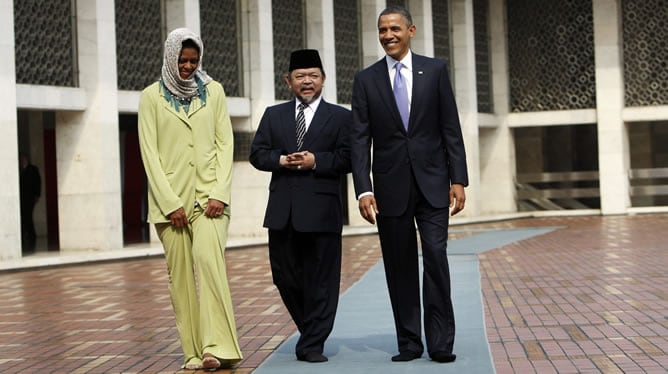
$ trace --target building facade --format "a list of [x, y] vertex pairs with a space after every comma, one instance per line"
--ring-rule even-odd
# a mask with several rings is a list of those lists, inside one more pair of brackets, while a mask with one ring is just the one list
[[[319, 49], [327, 77], [323, 95], [326, 100], [349, 107], [354, 73], [383, 57], [376, 26], [378, 13], [389, 4], [405, 5], [412, 13], [418, 30], [411, 44], [415, 52], [448, 60], [466, 142], [470, 179], [464, 216], [474, 218], [529, 211], [589, 211], [606, 215], [662, 210], [668, 205], [668, 48], [668, 10], [665, 0], [573, 0], [569, 1], [531, 0], [129, 0], [0, 0], [0, 53], [9, 61], [0, 72], [0, 127], [4, 136], [0, 140], [0, 201], [8, 212], [0, 218], [0, 261], [21, 258], [21, 232], [19, 198], [19, 152], [28, 154], [42, 174], [42, 195], [35, 208], [34, 219], [41, 248], [61, 251], [121, 249], [131, 244], [155, 240], [146, 221], [146, 185], [138, 149], [137, 118], [139, 91], [159, 77], [164, 36], [175, 27], [188, 27], [201, 34], [205, 44], [203, 68], [225, 86], [235, 134], [235, 153], [231, 237], [260, 237], [267, 235], [261, 225], [267, 197], [268, 173], [257, 172], [247, 161], [250, 143], [265, 107], [291, 98], [283, 82], [292, 49], [311, 48]], [[348, 225], [365, 224], [359, 216], [350, 178], [343, 189], [347, 190]]]

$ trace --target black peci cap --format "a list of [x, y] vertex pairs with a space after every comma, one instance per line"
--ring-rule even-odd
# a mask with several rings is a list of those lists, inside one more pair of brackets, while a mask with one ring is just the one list
[[296, 50], [291, 53], [289, 69], [290, 72], [296, 69], [309, 68], [319, 68], [323, 71], [322, 63], [318, 51], [314, 49], [304, 49], [300, 50]]

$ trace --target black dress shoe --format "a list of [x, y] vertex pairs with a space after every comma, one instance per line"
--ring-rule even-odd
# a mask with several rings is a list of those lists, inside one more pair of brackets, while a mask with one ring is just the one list
[[408, 351], [404, 351], [406, 352], [401, 352], [401, 353], [392, 357], [391, 360], [394, 362], [402, 362], [411, 361], [415, 359], [419, 358], [423, 355], [420, 353]]
[[437, 351], [430, 354], [430, 357], [433, 361], [441, 363], [445, 363], [454, 362], [456, 359], [456, 355], [454, 354], [441, 351]]
[[297, 359], [300, 361], [304, 361], [312, 363], [327, 362], [328, 358], [320, 353], [316, 352], [310, 352], [303, 355], [297, 355]]

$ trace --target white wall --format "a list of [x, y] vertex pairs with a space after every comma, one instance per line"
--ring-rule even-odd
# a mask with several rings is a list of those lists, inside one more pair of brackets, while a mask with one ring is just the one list
[[0, 182], [0, 203], [5, 213], [0, 218], [0, 260], [17, 258], [21, 256], [21, 240], [19, 194], [19, 180], [17, 132], [16, 95], [16, 86], [14, 53], [14, 23], [13, 0], [0, 0], [0, 54], [4, 57], [5, 63], [0, 73], [0, 102], [5, 110], [0, 110], [0, 131], [3, 135], [0, 139]]

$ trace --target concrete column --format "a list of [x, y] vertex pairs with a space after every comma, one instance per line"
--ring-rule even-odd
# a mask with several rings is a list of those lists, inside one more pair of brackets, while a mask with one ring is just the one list
[[[235, 126], [235, 129], [254, 133], [267, 106], [275, 104], [274, 91], [274, 79], [272, 13], [271, 0], [242, 0], [240, 4], [242, 19], [242, 57], [245, 62], [244, 76], [245, 94], [250, 100], [250, 116], [244, 119], [239, 118], [235, 119], [242, 126]], [[268, 198], [268, 187], [271, 174], [256, 170], [247, 160], [234, 163], [232, 206], [232, 217], [229, 229], [229, 236], [233, 238], [266, 237], [266, 229], [262, 228], [264, 213]]]
[[[248, 31], [243, 37], [243, 49], [248, 62], [248, 77], [249, 86], [248, 95], [251, 100], [251, 121], [252, 131], [256, 129], [267, 105], [271, 105], [275, 102], [274, 92], [273, 36], [272, 25], [272, 13], [271, 0], [250, 0], [242, 2], [242, 8], [246, 17], [245, 22], [248, 26]], [[244, 4], [247, 8], [243, 9]]]
[[494, 110], [498, 121], [495, 127], [480, 129], [480, 200], [485, 202], [480, 208], [482, 215], [513, 212], [517, 210], [514, 181], [516, 172], [515, 162], [514, 141], [506, 119], [509, 111], [509, 102], [510, 102], [507, 47], [507, 34], [505, 22], [505, 1], [489, 1], [489, 21], [492, 89]]
[[[386, 0], [360, 0], [360, 16], [359, 27], [361, 35], [362, 63], [362, 69], [367, 67], [379, 60], [385, 53], [379, 41], [378, 34], [378, 17], [381, 11], [386, 8]], [[347, 202], [349, 221], [349, 226], [366, 226], [370, 225], [361, 217], [359, 211], [357, 197], [355, 193], [352, 175], [347, 175]]]
[[630, 204], [628, 173], [629, 167], [629, 146], [627, 130], [622, 117], [622, 111], [624, 107], [623, 61], [622, 54], [621, 25], [621, 13], [619, 1], [615, 0], [593, 0], [593, 14], [595, 58], [598, 143], [599, 153], [599, 172], [601, 200], [601, 211], [603, 215], [625, 213]]
[[329, 103], [337, 103], [336, 76], [335, 41], [334, 26], [334, 10], [333, 0], [306, 1], [306, 18], [308, 21], [306, 24], [306, 44], [308, 48], [317, 49], [321, 57], [324, 69], [326, 73], [326, 80], [323, 89], [323, 96]]
[[164, 4], [165, 8], [165, 26], [168, 32], [176, 28], [185, 27], [200, 35], [199, 0], [166, 0]]
[[5, 213], [0, 218], [0, 261], [21, 257], [21, 238], [19, 192], [19, 175], [17, 130], [16, 95], [15, 47], [13, 0], [0, 0], [0, 54], [5, 57], [6, 63], [0, 73], [0, 101], [5, 109], [0, 111], [0, 131], [3, 135], [0, 139], [0, 178], [3, 182], [0, 186], [0, 203]]
[[381, 11], [386, 8], [386, 0], [360, 0], [361, 4], [361, 24], [362, 42], [363, 68], [368, 66], [379, 60], [385, 53], [379, 41], [378, 34], [378, 17]]
[[80, 85], [86, 92], [87, 108], [84, 112], [57, 112], [56, 117], [56, 156], [57, 160], [60, 243], [61, 251], [89, 249], [98, 250], [121, 249], [123, 244], [122, 227], [118, 118], [114, 8], [114, 0], [77, 1], [77, 40], [80, 71], [79, 75]]
[[413, 22], [416, 26], [417, 30], [415, 37], [411, 40], [411, 49], [416, 53], [432, 57], [434, 56], [434, 43], [433, 32], [432, 11], [431, 0], [415, 0], [409, 2], [409, 10], [413, 18]]
[[453, 33], [452, 37], [453, 45], [454, 77], [453, 77], [455, 92], [466, 149], [469, 179], [469, 186], [466, 190], [467, 197], [466, 208], [461, 214], [467, 217], [480, 215], [481, 198], [479, 140], [479, 131], [478, 127], [479, 117], [477, 110], [477, 96], [473, 10], [473, 0], [452, 0], [451, 5]]

